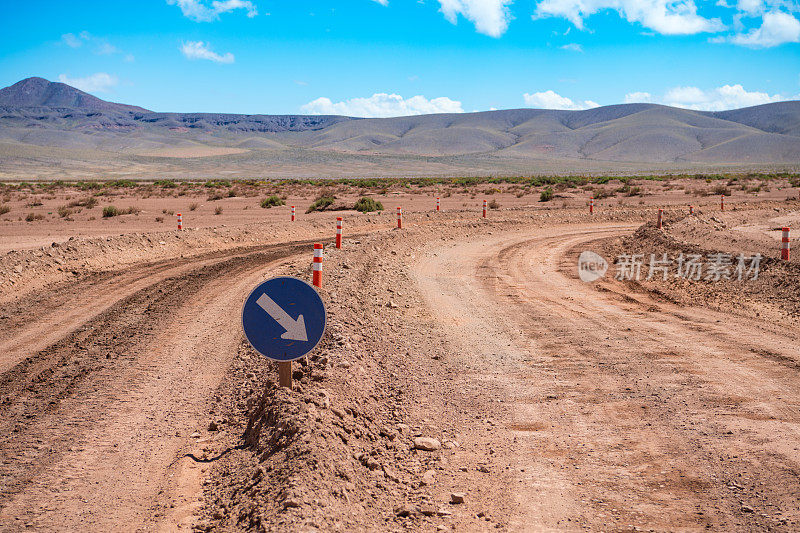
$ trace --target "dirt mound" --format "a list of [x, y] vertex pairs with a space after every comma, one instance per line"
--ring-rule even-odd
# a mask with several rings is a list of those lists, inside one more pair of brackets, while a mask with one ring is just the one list
[[[625, 283], [653, 292], [676, 302], [688, 305], [700, 302], [715, 309], [766, 317], [781, 321], [797, 321], [800, 317], [800, 264], [796, 255], [788, 262], [780, 259], [779, 227], [771, 219], [776, 215], [782, 220], [789, 221], [798, 218], [797, 201], [789, 205], [769, 206], [742, 212], [688, 215], [677, 212], [665, 212], [663, 229], [657, 229], [654, 221], [648, 222], [630, 236], [613, 240], [605, 245], [604, 252], [611, 262], [623, 255], [643, 254], [643, 262], [640, 281], [626, 279]], [[662, 271], [655, 271], [651, 279], [646, 279], [649, 275], [651, 256], [657, 261], [663, 258], [663, 253], [675, 264], [682, 253], [687, 259], [690, 255], [700, 255], [705, 267], [697, 280], [679, 276], [674, 264], [665, 281]], [[757, 278], [745, 271], [741, 280], [736, 274], [737, 259], [740, 254], [746, 258], [760, 254]], [[726, 254], [732, 263], [720, 280], [716, 278], [706, 269], [715, 254]], [[746, 268], [752, 265], [751, 259], [746, 259]], [[727, 274], [733, 279], [725, 279]]]
[[[326, 250], [323, 297], [332, 320], [315, 354], [293, 363], [294, 390], [290, 391], [276, 387], [277, 368], [242, 342], [235, 365], [221, 398], [235, 398], [218, 406], [214, 420], [225, 419], [232, 429], [227, 444], [233, 451], [215, 464], [206, 489], [205, 519], [198, 523], [197, 529], [244, 529], [278, 531], [305, 529], [340, 530], [395, 530], [408, 521], [428, 521], [450, 513], [447, 502], [434, 503], [422, 480], [427, 472], [440, 469], [452, 437], [442, 428], [415, 424], [408, 412], [412, 387], [399, 371], [410, 362], [408, 340], [392, 338], [395, 324], [386, 322], [378, 311], [379, 307], [395, 315], [403, 300], [398, 293], [389, 293], [386, 300], [384, 282], [399, 286], [396, 273], [376, 259], [394, 235], [367, 236], [358, 248], [369, 251], [361, 254], [345, 240], [345, 251]], [[421, 436], [437, 439], [442, 449], [430, 451], [416, 450], [413, 438]], [[288, 269], [286, 273], [310, 278], [306, 262]], [[217, 448], [206, 455], [221, 453]]]

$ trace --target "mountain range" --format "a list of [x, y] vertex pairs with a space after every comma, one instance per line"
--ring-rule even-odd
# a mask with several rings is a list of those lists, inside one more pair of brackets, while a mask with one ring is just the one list
[[800, 168], [800, 101], [780, 102], [721, 112], [703, 112], [646, 103], [604, 106], [580, 111], [522, 109], [370, 119], [339, 116], [301, 115], [249, 115], [214, 113], [156, 113], [140, 107], [104, 101], [68, 85], [30, 77], [0, 91], [0, 179], [138, 177], [302, 177], [416, 175], [488, 175], [562, 173], [703, 172], [765, 170], [795, 170]]

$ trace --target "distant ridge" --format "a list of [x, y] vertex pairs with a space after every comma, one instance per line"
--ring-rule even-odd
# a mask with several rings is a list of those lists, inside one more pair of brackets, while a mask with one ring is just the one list
[[108, 102], [60, 82], [52, 82], [39, 77], [31, 77], [20, 81], [13, 85], [0, 90], [0, 106], [17, 107], [36, 107], [69, 108], [84, 111], [102, 111], [126, 113], [135, 112], [149, 112], [145, 108]]
[[647, 103], [613, 105], [578, 111], [533, 109], [516, 109], [455, 114], [438, 114], [374, 119], [318, 115], [253, 115], [214, 113], [161, 113], [127, 105], [107, 102], [62, 83], [53, 83], [41, 78], [28, 78], [0, 91], [0, 177], [37, 175], [200, 176], [216, 173], [227, 175], [347, 176], [572, 173], [576, 172], [707, 171], [718, 169], [800, 169], [800, 101], [780, 102], [721, 112], [704, 112]]

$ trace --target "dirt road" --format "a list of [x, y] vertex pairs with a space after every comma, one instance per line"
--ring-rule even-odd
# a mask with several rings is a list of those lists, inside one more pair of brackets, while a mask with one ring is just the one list
[[[247, 290], [272, 272], [297, 272], [309, 264], [307, 242], [216, 252], [197, 258], [136, 265], [118, 272], [93, 274], [17, 301], [0, 328], [0, 531], [90, 531], [187, 530], [201, 521], [225, 529], [297, 530], [310, 524], [340, 524], [342, 528], [419, 529], [445, 524], [458, 530], [508, 529], [520, 531], [563, 530], [797, 530], [800, 519], [800, 330], [745, 314], [729, 315], [697, 305], [679, 306], [636, 287], [607, 279], [590, 285], [576, 278], [577, 254], [615, 236], [632, 234], [642, 216], [585, 224], [581, 215], [513, 214], [505, 221], [412, 219], [408, 229], [378, 231], [327, 256], [324, 295], [331, 307], [331, 333], [292, 394], [284, 394], [275, 412], [291, 418], [297, 439], [281, 439], [282, 453], [272, 455], [268, 438], [259, 450], [237, 449], [213, 466], [185, 458], [206, 446], [216, 452], [240, 443], [251, 400], [272, 386], [260, 358], [244, 383], [229, 375], [232, 363], [242, 352], [238, 312]], [[412, 436], [439, 436], [443, 448], [432, 453], [416, 451]], [[238, 418], [220, 431], [203, 431], [222, 411]], [[449, 506], [450, 492], [467, 492], [464, 505]], [[276, 490], [282, 482], [292, 488], [292, 505]], [[310, 469], [308, 461], [333, 462], [337, 464]], [[434, 515], [414, 510], [435, 502]]]
[[764, 321], [733, 317], [699, 308], [676, 307], [608, 280], [592, 286], [577, 279], [577, 254], [598, 239], [633, 231], [634, 225], [560, 227], [493, 236], [429, 248], [414, 268], [417, 283], [452, 346], [456, 364], [468, 372], [467, 386], [497, 389], [499, 426], [488, 433], [472, 431], [470, 438], [494, 444], [491, 464], [512, 466], [503, 478], [515, 503], [508, 518], [512, 530], [528, 531], [573, 529], [612, 530], [735, 530], [796, 529], [800, 516], [800, 379], [800, 332], [776, 327]]
[[[72, 290], [71, 298], [52, 293], [53, 305], [39, 301], [42, 311], [31, 310], [21, 336], [7, 336], [0, 382], [0, 458], [0, 530], [118, 531], [155, 529], [163, 517], [156, 506], [171, 508], [170, 524], [189, 520], [202, 492], [198, 472], [170, 466], [196, 443], [189, 435], [205, 421], [211, 399], [241, 341], [237, 315], [245, 292], [293, 254], [308, 246], [289, 245], [184, 264], [174, 268], [148, 267]], [[25, 351], [41, 343], [46, 347], [54, 338], [59, 340], [16, 365]], [[62, 306], [70, 310], [61, 321], [54, 319], [52, 310]]]

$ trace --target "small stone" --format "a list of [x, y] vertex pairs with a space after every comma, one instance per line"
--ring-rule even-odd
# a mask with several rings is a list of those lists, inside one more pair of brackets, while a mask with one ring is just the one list
[[751, 507], [746, 505], [742, 505], [741, 507], [741, 511], [745, 513], [754, 513], [755, 511], [755, 509]]
[[451, 493], [451, 501], [450, 499], [451, 504], [460, 504], [464, 503], [465, 498], [465, 494], [461, 492], [453, 492], [455, 493]]
[[415, 449], [427, 451], [435, 451], [440, 449], [441, 445], [439, 440], [434, 438], [426, 437], [417, 437], [413, 439]]
[[200, 438], [201, 436], [201, 434], [199, 432], [195, 432], [190, 435], [190, 438]]
[[208, 431], [216, 431], [218, 430], [218, 426], [216, 422], [214, 421], [209, 422]]
[[436, 507], [430, 504], [424, 504], [420, 506], [420, 513], [426, 516], [432, 516], [436, 514]]
[[296, 508], [300, 507], [300, 502], [293, 498], [288, 498], [283, 502], [283, 506], [285, 509], [290, 508]]
[[485, 473], [489, 473], [490, 471], [489, 467], [485, 465], [481, 464], [482, 465], [478, 465], [477, 470], [480, 472]]
[[407, 503], [397, 507], [395, 507], [394, 512], [396, 516], [402, 517], [406, 517], [414, 515], [417, 513], [417, 508], [412, 504]]
[[339, 364], [340, 367], [346, 369], [348, 369], [352, 367], [352, 363], [351, 363], [348, 361], [341, 361]]
[[383, 470], [386, 477], [387, 478], [396, 483], [400, 482], [400, 478], [396, 472], [395, 470], [390, 467], [386, 466], [383, 466]]
[[427, 470], [422, 476], [420, 481], [421, 485], [425, 485], [429, 486], [434, 484], [436, 480], [436, 474], [434, 470]]
[[365, 462], [365, 466], [371, 470], [374, 470], [380, 467], [380, 464], [374, 457], [368, 456]]

